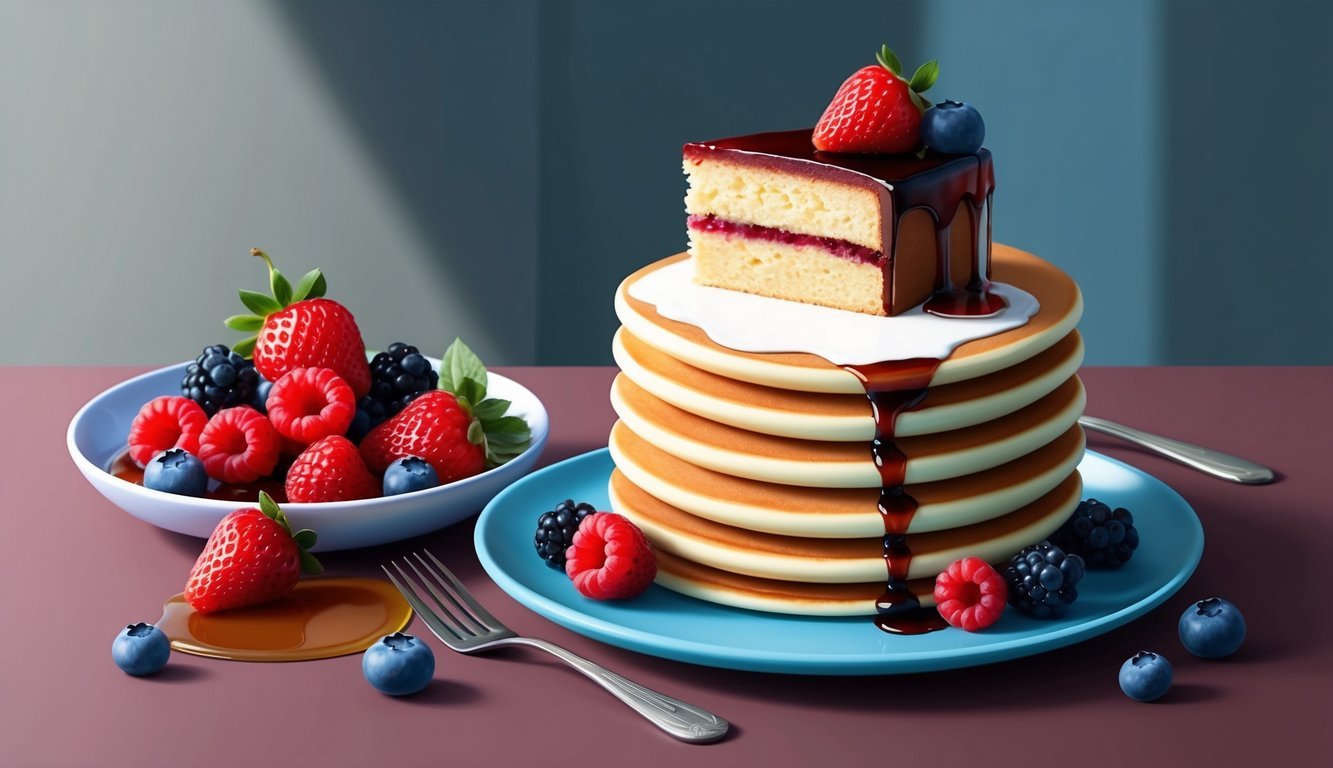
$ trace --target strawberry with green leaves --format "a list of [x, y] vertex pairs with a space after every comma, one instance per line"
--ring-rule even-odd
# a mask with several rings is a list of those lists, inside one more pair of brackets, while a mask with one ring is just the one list
[[901, 62], [885, 44], [876, 55], [878, 64], [864, 67], [853, 74], [842, 84], [816, 125], [812, 137], [815, 148], [824, 152], [893, 154], [916, 152], [921, 144], [921, 115], [930, 105], [921, 95], [937, 81], [939, 70], [937, 60], [928, 61], [915, 71], [910, 80], [903, 78]]
[[511, 403], [506, 400], [487, 397], [488, 376], [484, 365], [462, 341], [455, 339], [442, 359], [439, 388], [421, 394], [394, 417], [376, 427], [361, 441], [359, 448], [366, 465], [379, 475], [396, 459], [415, 456], [425, 460], [434, 468], [442, 484], [462, 479], [504, 463], [521, 454], [531, 443], [530, 427], [521, 417], [506, 415]]
[[258, 508], [244, 508], [231, 512], [218, 523], [190, 573], [184, 593], [185, 600], [198, 612], [207, 613], [259, 604], [285, 596], [293, 590], [301, 573], [320, 573], [324, 568], [307, 550], [316, 542], [316, 534], [307, 528], [293, 533], [284, 513], [268, 494], [260, 491]]
[[358, 399], [370, 391], [371, 377], [361, 333], [351, 312], [338, 302], [323, 297], [327, 287], [325, 279], [319, 269], [312, 270], [304, 275], [295, 287], [276, 269], [268, 255], [259, 249], [252, 249], [252, 255], [263, 259], [268, 267], [271, 295], [247, 290], [240, 290], [241, 301], [253, 314], [233, 315], [223, 322], [233, 330], [257, 334], [234, 344], [232, 350], [245, 357], [252, 356], [256, 368], [268, 381], [276, 381], [294, 368], [330, 368], [349, 385]]

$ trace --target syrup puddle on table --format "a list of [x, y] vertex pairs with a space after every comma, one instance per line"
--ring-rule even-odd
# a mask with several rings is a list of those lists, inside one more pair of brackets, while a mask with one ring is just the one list
[[197, 613], [179, 593], [167, 600], [158, 626], [169, 637], [173, 650], [195, 655], [232, 660], [272, 662], [312, 660], [361, 652], [385, 635], [404, 629], [412, 619], [411, 609], [392, 585], [384, 580], [349, 577], [326, 577], [302, 580], [288, 597], [260, 605], [208, 614]]

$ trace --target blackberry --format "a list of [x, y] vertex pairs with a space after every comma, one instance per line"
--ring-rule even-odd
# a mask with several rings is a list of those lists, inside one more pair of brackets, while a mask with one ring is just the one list
[[1084, 575], [1084, 562], [1078, 555], [1068, 554], [1048, 540], [1025, 548], [1009, 560], [1003, 573], [1009, 587], [1009, 603], [1021, 612], [1037, 618], [1048, 618], [1062, 615], [1078, 597], [1076, 585]]
[[1083, 558], [1089, 569], [1117, 569], [1130, 560], [1139, 544], [1139, 533], [1134, 527], [1132, 514], [1124, 508], [1112, 509], [1109, 505], [1092, 498], [1079, 503], [1073, 514], [1049, 540], [1069, 554], [1076, 554]]
[[346, 437], [353, 442], [358, 443], [375, 427], [387, 420], [389, 416], [388, 410], [384, 403], [369, 395], [358, 400], [355, 414], [347, 432]]
[[259, 375], [252, 362], [231, 351], [227, 346], [219, 344], [206, 347], [196, 359], [187, 366], [185, 375], [181, 382], [182, 395], [198, 403], [210, 417], [220, 410], [239, 405], [251, 405], [260, 380]]
[[439, 380], [438, 375], [417, 347], [401, 342], [394, 342], [384, 351], [375, 355], [370, 364], [372, 382], [368, 397], [382, 404], [386, 412], [386, 418], [395, 415], [421, 393], [436, 388]]
[[565, 551], [572, 543], [574, 535], [582, 521], [597, 510], [592, 505], [581, 502], [576, 504], [572, 499], [567, 499], [556, 506], [554, 510], [543, 513], [539, 518], [534, 540], [537, 552], [550, 567], [563, 569], [565, 565]]

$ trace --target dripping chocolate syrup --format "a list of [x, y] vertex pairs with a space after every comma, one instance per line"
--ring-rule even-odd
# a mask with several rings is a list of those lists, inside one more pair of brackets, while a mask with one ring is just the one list
[[[997, 314], [1008, 305], [1003, 298], [991, 292], [990, 270], [991, 228], [989, 212], [992, 200], [988, 193], [984, 203], [979, 204], [971, 197], [964, 198], [970, 209], [970, 241], [974, 244], [969, 277], [961, 289], [955, 287], [950, 275], [951, 255], [951, 236], [952, 222], [942, 225], [936, 219], [936, 247], [938, 260], [934, 293], [923, 305], [924, 312], [944, 317], [983, 317]], [[985, 240], [979, 240], [979, 220], [983, 212], [987, 213]]]
[[883, 552], [887, 573], [885, 589], [876, 602], [876, 626], [883, 631], [895, 634], [919, 634], [945, 628], [946, 624], [936, 611], [923, 609], [917, 597], [906, 585], [912, 556], [905, 534], [918, 507], [917, 502], [904, 488], [907, 459], [895, 442], [896, 424], [901, 414], [919, 406], [927, 397], [927, 388], [941, 360], [933, 358], [914, 358], [906, 360], [845, 367], [861, 380], [871, 406], [876, 428], [871, 451], [882, 481], [877, 507], [884, 525]]

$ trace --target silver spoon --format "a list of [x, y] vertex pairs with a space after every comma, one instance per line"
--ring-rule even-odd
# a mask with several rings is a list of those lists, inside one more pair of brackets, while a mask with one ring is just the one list
[[1243, 484], [1266, 484], [1274, 481], [1275, 475], [1272, 470], [1261, 465], [1221, 452], [1149, 433], [1095, 417], [1083, 416], [1078, 421], [1083, 427], [1114, 436], [1216, 477]]

